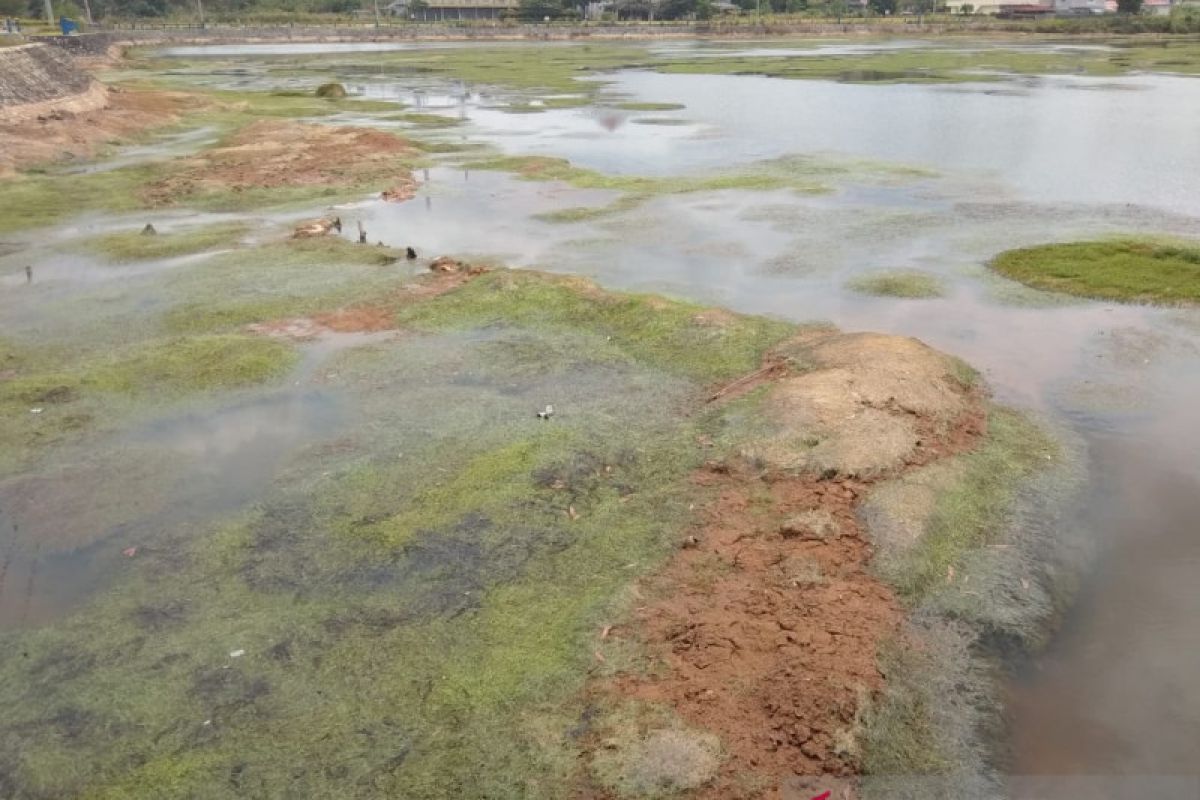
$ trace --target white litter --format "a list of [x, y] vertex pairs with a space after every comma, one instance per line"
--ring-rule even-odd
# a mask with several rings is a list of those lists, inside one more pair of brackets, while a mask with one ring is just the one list
[[239, 658], [245, 654], [245, 649], [239, 649], [230, 652], [229, 654], [230, 658]]

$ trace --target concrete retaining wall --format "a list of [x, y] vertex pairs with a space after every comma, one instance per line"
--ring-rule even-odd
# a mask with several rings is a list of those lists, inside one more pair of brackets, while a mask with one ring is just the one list
[[105, 88], [77, 66], [71, 56], [61, 49], [41, 44], [28, 44], [15, 47], [0, 48], [0, 123], [15, 123], [58, 112], [79, 113], [103, 106], [108, 101]]
[[10, 106], [48, 101], [80, 94], [90, 89], [93, 81], [91, 76], [77, 68], [71, 57], [60, 49], [38, 44], [28, 44], [15, 47], [0, 48], [0, 106]]

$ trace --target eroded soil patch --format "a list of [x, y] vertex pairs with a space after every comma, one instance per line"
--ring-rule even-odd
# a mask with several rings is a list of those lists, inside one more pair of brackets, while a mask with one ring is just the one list
[[375, 180], [384, 185], [409, 185], [413, 180], [406, 165], [418, 153], [410, 142], [388, 133], [369, 128], [310, 124], [283, 120], [264, 120], [247, 125], [222, 145], [184, 160], [172, 174], [147, 186], [142, 195], [150, 205], [169, 205], [187, 196], [212, 191], [244, 192], [249, 190], [312, 187], [348, 187]]
[[[629, 623], [606, 633], [644, 647], [653, 666], [602, 681], [600, 695], [672, 707], [688, 725], [720, 736], [725, 758], [719, 772], [696, 797], [781, 797], [781, 783], [796, 775], [854, 776], [861, 768], [862, 714], [884, 686], [878, 650], [899, 633], [904, 612], [895, 592], [870, 569], [873, 549], [860, 523], [859, 504], [876, 481], [975, 447], [982, 437], [985, 419], [980, 392], [957, 376], [954, 361], [914, 340], [891, 336], [841, 334], [826, 330], [807, 332], [767, 354], [763, 368], [746, 376], [745, 385], [773, 384], [762, 388], [764, 416], [774, 422], [770, 459], [734, 443], [731, 456], [709, 460], [693, 481], [710, 499], [701, 511], [697, 526], [663, 570], [642, 586], [648, 602], [635, 610]], [[873, 423], [860, 434], [903, 443], [869, 464], [860, 459], [855, 421]], [[830, 459], [813, 461], [810, 452], [827, 443]]]
[[88, 158], [111, 141], [128, 138], [177, 122], [184, 112], [202, 106], [204, 101], [193, 95], [172, 92], [123, 90], [96, 84], [95, 92], [103, 92], [108, 100], [100, 107], [76, 113], [67, 105], [52, 112], [39, 115], [17, 123], [0, 125], [0, 178], [44, 162]]

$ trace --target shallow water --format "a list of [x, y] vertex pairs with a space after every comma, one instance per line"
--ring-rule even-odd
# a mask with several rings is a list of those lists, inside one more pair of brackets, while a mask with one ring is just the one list
[[[529, 95], [435, 79], [350, 71], [340, 76], [355, 93], [462, 118], [465, 124], [436, 137], [490, 145], [504, 152], [551, 155], [608, 173], [666, 175], [708, 170], [801, 152], [864, 165], [851, 173], [819, 176], [829, 194], [734, 191], [660, 196], [629, 212], [574, 225], [543, 222], [533, 216], [562, 208], [608, 204], [616, 195], [444, 166], [429, 169], [417, 199], [399, 205], [366, 199], [343, 214], [363, 221], [372, 241], [593, 276], [606, 286], [662, 292], [748, 311], [917, 336], [982, 368], [999, 399], [1039, 411], [1071, 427], [1088, 444], [1089, 499], [1079, 519], [1097, 544], [1097, 560], [1059, 637], [1014, 681], [1014, 771], [1039, 775], [1194, 776], [1200, 759], [1200, 638], [1200, 539], [1197, 535], [1200, 439], [1200, 314], [1050, 297], [990, 276], [983, 265], [997, 252], [1020, 245], [1124, 233], [1200, 234], [1200, 147], [1200, 80], [1154, 75], [1113, 78], [1046, 77], [973, 85], [860, 85], [741, 76], [666, 75], [637, 71], [608, 75], [604, 98], [683, 103], [684, 110], [652, 113], [685, 122], [671, 127], [629, 124], [645, 114], [602, 106], [508, 115], [497, 107]], [[205, 413], [152, 420], [126, 441], [173, 454], [201, 475], [178, 502], [181, 509], [211, 502], [218, 512], [248, 501], [296, 448], [335, 432], [338, 402], [302, 370], [296, 390]], [[83, 544], [63, 564], [28, 547], [19, 547], [0, 594], [0, 623], [50, 619], [63, 604], [10, 598], [54, 575], [87, 584], [71, 565], [102, 562], [110, 574], [129, 536], [112, 535], [103, 556]], [[273, 85], [267, 56], [375, 51], [405, 46], [308, 45], [177, 48], [168, 55], [245, 57], [240, 83]], [[946, 296], [926, 301], [865, 297], [846, 287], [851, 277], [882, 268], [923, 269], [944, 281]], [[1023, 783], [1020, 796], [1185, 797], [1193, 783], [1097, 779], [1075, 784]], [[657, 48], [702, 57], [803, 54], [816, 51], [668, 43]], [[86, 295], [98, 266], [44, 258], [45, 273]], [[932, 169], [931, 177], [883, 175], [870, 161]], [[916, 44], [822, 44], [827, 53]], [[16, 273], [3, 281], [6, 292], [21, 289]], [[0, 549], [11, 525], [0, 519]]]

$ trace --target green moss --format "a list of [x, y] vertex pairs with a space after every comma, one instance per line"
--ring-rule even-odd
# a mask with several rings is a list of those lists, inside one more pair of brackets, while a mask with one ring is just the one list
[[86, 240], [79, 245], [82, 250], [99, 254], [108, 260], [116, 262], [159, 259], [165, 259], [234, 245], [247, 233], [248, 226], [241, 223], [221, 223], [184, 229], [177, 231], [162, 231], [154, 235], [144, 235], [140, 229], [107, 234]]
[[886, 576], [910, 602], [915, 602], [932, 589], [945, 582], [951, 570], [965, 554], [982, 546], [1000, 534], [1020, 484], [1051, 464], [1058, 455], [1057, 446], [1042, 430], [1014, 411], [995, 406], [989, 413], [987, 437], [980, 449], [960, 458], [962, 471], [950, 488], [940, 493], [924, 534], [903, 557], [887, 570]]
[[464, 328], [497, 324], [525, 326], [537, 329], [581, 329], [605, 336], [606, 346], [623, 352], [638, 361], [704, 381], [716, 381], [756, 368], [765, 349], [786, 336], [791, 327], [785, 323], [754, 317], [737, 317], [727, 325], [709, 325], [697, 316], [703, 307], [641, 295], [611, 295], [570, 280], [552, 280], [534, 273], [507, 271], [484, 275], [456, 292], [399, 312], [400, 324], [433, 329]]
[[1128, 240], [1054, 244], [1004, 252], [991, 262], [991, 267], [1001, 274], [1036, 288], [1088, 297], [1134, 302], [1181, 303], [1191, 304], [1200, 302], [1200, 247], [1194, 244]]
[[939, 278], [924, 272], [909, 270], [889, 270], [857, 276], [847, 283], [848, 287], [857, 292], [870, 295], [916, 299], [940, 297], [944, 295], [944, 289]]

